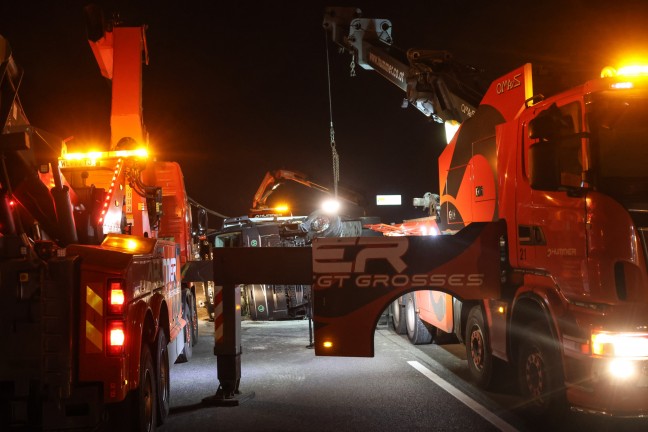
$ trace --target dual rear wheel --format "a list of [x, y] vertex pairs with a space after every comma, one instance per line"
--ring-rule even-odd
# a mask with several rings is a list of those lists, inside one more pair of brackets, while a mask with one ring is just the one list
[[416, 298], [414, 293], [408, 293], [393, 301], [390, 306], [393, 327], [397, 334], [407, 334], [410, 342], [416, 345], [423, 344], [428, 344], [432, 342], [435, 333], [433, 329], [428, 328], [424, 322], [420, 319], [416, 305]]

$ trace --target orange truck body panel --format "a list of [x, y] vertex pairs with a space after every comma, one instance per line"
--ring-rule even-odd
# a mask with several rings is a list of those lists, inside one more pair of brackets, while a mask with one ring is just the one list
[[[75, 245], [68, 247], [68, 253], [82, 258], [80, 288], [81, 308], [78, 325], [79, 351], [79, 380], [85, 382], [104, 382], [104, 401], [115, 402], [123, 400], [127, 392], [138, 387], [140, 349], [142, 342], [142, 324], [147, 313], [155, 323], [161, 322], [161, 310], [168, 311], [168, 316], [170, 340], [174, 340], [183, 327], [179, 268], [176, 264], [179, 260], [176, 245], [168, 241], [132, 236], [118, 236], [110, 235], [102, 246]], [[115, 320], [123, 321], [127, 330], [124, 351], [116, 356], [108, 352], [108, 323]], [[125, 304], [123, 312], [116, 314], [109, 312], [109, 291], [110, 281], [123, 280]], [[133, 241], [142, 246], [135, 252], [121, 246]], [[167, 303], [165, 308], [160, 307], [161, 302]]]

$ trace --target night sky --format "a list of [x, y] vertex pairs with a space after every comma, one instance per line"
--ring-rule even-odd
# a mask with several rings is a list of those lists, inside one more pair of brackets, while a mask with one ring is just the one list
[[[183, 167], [188, 195], [211, 209], [230, 216], [244, 215], [265, 172], [279, 168], [304, 172], [312, 181], [330, 187], [332, 183], [325, 35], [321, 25], [325, 6], [333, 5], [320, 0], [223, 2], [199, 1], [113, 1], [125, 16], [140, 18], [148, 24], [147, 36], [150, 64], [144, 68], [144, 117], [157, 158], [178, 161]], [[506, 1], [429, 0], [425, 1], [397, 1], [333, 2], [362, 8], [364, 17], [391, 18], [397, 46], [450, 50], [458, 61], [483, 68], [485, 79], [489, 81], [528, 61], [541, 68], [542, 75], [535, 77], [536, 93], [595, 77], [603, 66], [613, 64], [631, 53], [648, 59], [648, 1], [640, 0], [596, 1], [592, 0]], [[357, 78], [349, 78], [349, 56], [340, 55], [330, 43], [332, 99], [337, 148], [340, 155], [340, 185], [365, 195], [367, 215], [380, 215], [386, 223], [424, 215], [410, 206], [411, 200], [427, 191], [438, 192], [436, 158], [444, 147], [443, 130], [413, 108], [401, 109], [402, 92], [374, 72], [359, 70]], [[31, 123], [65, 138], [75, 136], [70, 145], [109, 139], [110, 89], [99, 72], [86, 40], [82, 8], [84, 1], [2, 1], [0, 8], [0, 32], [12, 45], [15, 60], [26, 70], [19, 94]], [[272, 197], [291, 202], [300, 215], [314, 210], [314, 200], [298, 208], [296, 201], [320, 195], [295, 185], [281, 187]], [[375, 208], [375, 194], [403, 194], [402, 208]], [[218, 228], [221, 219], [210, 217], [210, 227]]]

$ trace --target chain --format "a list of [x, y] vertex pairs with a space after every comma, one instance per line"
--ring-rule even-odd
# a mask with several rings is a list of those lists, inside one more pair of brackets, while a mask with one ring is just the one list
[[350, 66], [350, 77], [354, 77], [356, 76], [355, 65], [356, 67], [355, 58], [355, 53], [353, 53], [352, 56]]
[[335, 134], [333, 124], [331, 121], [330, 130], [330, 143], [332, 155], [333, 180], [334, 186], [334, 196], [337, 200], [338, 194], [339, 170], [339, 155], [337, 151], [335, 140]]
[[[335, 139], [335, 134], [333, 122], [332, 104], [331, 85], [328, 40], [328, 36], [325, 31], [326, 50], [327, 68], [328, 89], [329, 103], [330, 127], [330, 144], [332, 155], [333, 178], [334, 192], [334, 198], [337, 199], [338, 195], [339, 169], [339, 155], [337, 151]], [[352, 59], [352, 76], [355, 75], [355, 63]]]

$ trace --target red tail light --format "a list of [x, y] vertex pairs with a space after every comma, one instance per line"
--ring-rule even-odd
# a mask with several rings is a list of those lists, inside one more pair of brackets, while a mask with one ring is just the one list
[[120, 315], [123, 313], [125, 301], [125, 295], [123, 287], [123, 281], [110, 281], [109, 283], [108, 310], [109, 314]]
[[125, 326], [123, 321], [108, 321], [107, 326], [107, 330], [106, 334], [107, 340], [107, 351], [109, 355], [120, 355], [124, 352], [125, 340]]

